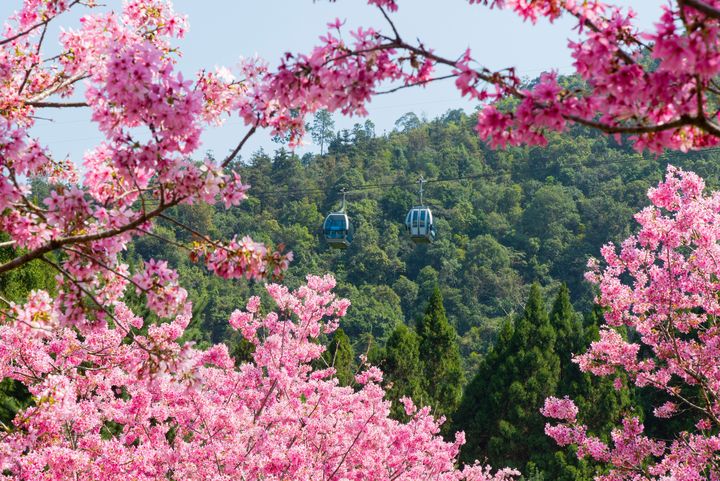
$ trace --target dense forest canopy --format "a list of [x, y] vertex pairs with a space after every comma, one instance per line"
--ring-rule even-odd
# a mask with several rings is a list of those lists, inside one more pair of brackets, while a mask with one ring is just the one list
[[[177, 207], [173, 217], [211, 238], [229, 238], [241, 232], [271, 244], [285, 243], [295, 256], [284, 278], [289, 285], [297, 285], [307, 273], [334, 272], [340, 292], [354, 303], [342, 327], [361, 353], [369, 335], [382, 344], [398, 323], [411, 324], [420, 316], [436, 285], [442, 292], [449, 321], [458, 331], [466, 370], [469, 374], [492, 342], [503, 320], [521, 312], [533, 281], [541, 284], [549, 300], [563, 282], [569, 287], [574, 307], [580, 312], [590, 312], [595, 293], [583, 277], [589, 256], [598, 256], [603, 243], [624, 240], [636, 226], [632, 215], [648, 204], [647, 191], [661, 179], [667, 162], [702, 174], [712, 189], [720, 180], [715, 167], [720, 152], [712, 149], [697, 153], [639, 154], [608, 136], [578, 126], [567, 134], [553, 134], [547, 147], [512, 147], [502, 151], [491, 150], [475, 136], [473, 117], [456, 109], [433, 121], [423, 121], [411, 112], [398, 119], [396, 131], [377, 136], [370, 121], [328, 136], [327, 154], [298, 157], [281, 145], [273, 154], [258, 151], [237, 166], [251, 187], [247, 202], [228, 210], [207, 206]], [[162, 253], [180, 271], [182, 283], [194, 298], [199, 339], [217, 342], [227, 337], [225, 320], [236, 304], [258, 288], [241, 281], [219, 281], [188, 261], [185, 250], [147, 236], [136, 242], [130, 257], [152, 258]], [[421, 175], [431, 180], [425, 187], [425, 202], [432, 207], [440, 235], [432, 245], [413, 245], [404, 231], [403, 221], [408, 209], [417, 201], [417, 180]], [[342, 188], [348, 188], [348, 212], [356, 229], [355, 240], [346, 251], [331, 250], [322, 238], [321, 226], [325, 215], [340, 206]], [[161, 221], [161, 235], [183, 244], [191, 244], [194, 235], [176, 225]]]

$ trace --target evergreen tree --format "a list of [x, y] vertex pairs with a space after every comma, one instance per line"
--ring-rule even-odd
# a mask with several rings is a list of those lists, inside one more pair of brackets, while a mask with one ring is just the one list
[[549, 318], [556, 335], [555, 350], [559, 356], [560, 364], [560, 371], [558, 387], [558, 393], [562, 395], [576, 392], [579, 388], [578, 384], [583, 375], [576, 364], [572, 362], [572, 357], [583, 352], [586, 346], [586, 341], [583, 335], [582, 325], [578, 320], [570, 300], [570, 291], [563, 282], [556, 297]]
[[[587, 338], [582, 325], [571, 304], [569, 288], [563, 283], [553, 304], [550, 314], [550, 322], [556, 334], [555, 350], [559, 358], [560, 365], [557, 391], [555, 395], [559, 397], [568, 396], [583, 406], [583, 413], [590, 413], [593, 417], [591, 424], [596, 427], [608, 427], [606, 423], [618, 413], [617, 401], [621, 396], [615, 393], [611, 381], [582, 373], [577, 365], [571, 361], [573, 356], [585, 351], [594, 338]], [[551, 447], [552, 456], [548, 453], [547, 459], [543, 461], [542, 468], [546, 476], [558, 481], [569, 481], [590, 480], [594, 478], [597, 466], [584, 461], [579, 461], [573, 454], [555, 447]], [[597, 333], [597, 329], [589, 329], [589, 334]]]
[[462, 388], [465, 381], [457, 338], [457, 333], [447, 319], [440, 290], [436, 287], [430, 298], [424, 315], [418, 324], [417, 330], [419, 338], [419, 354], [424, 366], [424, 388], [427, 393], [429, 403], [434, 409], [435, 415], [443, 415], [449, 418], [459, 405], [462, 395]]
[[334, 333], [331, 341], [324, 356], [328, 365], [333, 366], [336, 371], [336, 375], [341, 385], [346, 386], [352, 385], [354, 381], [355, 371], [354, 360], [355, 354], [349, 338], [345, 333], [342, 328], [338, 328]]
[[556, 450], [554, 444], [544, 433], [545, 421], [539, 411], [546, 397], [554, 394], [558, 384], [560, 361], [554, 350], [556, 338], [543, 301], [539, 285], [533, 284], [523, 315], [516, 319], [514, 326], [505, 325], [495, 346], [488, 354], [479, 371], [467, 389], [461, 407], [456, 416], [456, 428], [466, 430], [467, 442], [461, 454], [465, 460], [490, 458], [497, 464], [515, 467], [527, 473], [541, 470], [551, 462], [543, 457]]
[[[589, 433], [598, 436], [605, 441], [609, 441], [607, 434], [633, 406], [633, 396], [626, 379], [621, 377], [624, 386], [622, 390], [615, 389], [613, 377], [600, 377], [581, 372], [579, 368], [571, 360], [572, 355], [586, 351], [590, 343], [599, 339], [599, 322], [602, 316], [602, 310], [597, 306], [586, 316], [584, 329], [575, 322], [575, 314], [569, 302], [569, 294], [566, 289], [561, 289], [556, 299], [551, 316], [552, 322], [558, 333], [557, 345], [561, 363], [561, 372], [557, 396], [569, 396], [579, 408], [581, 420], [589, 429]], [[571, 450], [559, 450], [555, 448], [554, 460], [544, 466], [546, 473], [559, 481], [590, 481], [603, 472], [603, 466], [585, 461], [579, 461]]]
[[424, 405], [427, 401], [427, 395], [423, 387], [423, 364], [420, 358], [419, 339], [416, 333], [403, 324], [399, 324], [388, 338], [380, 363], [384, 373], [384, 379], [393, 386], [387, 390], [387, 398], [392, 401], [391, 416], [396, 419], [401, 419], [405, 417], [403, 405], [398, 400], [403, 397], [410, 397], [417, 405]]
[[312, 124], [308, 130], [310, 131], [313, 141], [320, 146], [320, 155], [324, 155], [325, 147], [334, 137], [334, 131], [335, 123], [330, 112], [324, 109], [321, 109], [315, 113]]

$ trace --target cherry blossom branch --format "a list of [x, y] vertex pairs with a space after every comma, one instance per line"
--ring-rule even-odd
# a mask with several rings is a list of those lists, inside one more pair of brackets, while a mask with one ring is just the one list
[[[39, 259], [48, 264], [59, 272], [62, 276], [66, 278], [91, 300], [97, 307], [111, 318], [114, 322], [122, 327], [122, 326], [113, 314], [97, 299], [95, 295], [82, 285], [80, 281], [73, 276], [59, 265], [51, 261], [44, 256], [40, 256]], [[127, 330], [123, 328], [123, 330]]]
[[90, 77], [85, 73], [80, 73], [70, 77], [66, 80], [57, 84], [52, 87], [29, 99], [26, 103], [32, 104], [33, 102], [37, 102], [49, 97], [59, 91], [79, 81]]
[[363, 426], [359, 429], [357, 434], [341, 458], [340, 461], [334, 470], [328, 478], [329, 481], [333, 480], [337, 471], [341, 468], [350, 452], [356, 444], [367, 426], [374, 417], [376, 412], [373, 410], [371, 414], [366, 421]]
[[[599, 27], [593, 22], [589, 19], [585, 17], [582, 17], [579, 13], [570, 11], [570, 13], [577, 18], [577, 19], [583, 26], [587, 26], [591, 30], [596, 33], [600, 33], [601, 31]], [[627, 63], [631, 65], [637, 63], [630, 54], [621, 49], [622, 48], [617, 47], [616, 54]], [[633, 41], [637, 44], [646, 48], [648, 47], [641, 43], [640, 44], [639, 40], [633, 37]]]
[[244, 145], [247, 141], [256, 131], [259, 124], [259, 118], [251, 128], [241, 140], [235, 148], [223, 161], [221, 165], [224, 168], [231, 163], [238, 154]]
[[714, 18], [720, 19], [720, 9], [712, 6], [701, 0], [678, 0], [678, 3], [682, 6], [687, 6], [699, 11], [708, 16]]
[[[38, 63], [35, 62], [26, 70], [25, 75], [18, 91], [20, 93], [22, 93], [28, 81], [33, 70], [37, 67]], [[43, 30], [39, 40], [36, 47], [36, 55], [40, 56], [39, 55], [48, 29], [48, 25], [47, 23], [43, 26]]]
[[395, 37], [399, 42], [400, 38], [400, 35], [398, 30], [383, 6], [381, 5], [377, 5], [378, 9], [379, 9], [383, 16], [390, 26], [394, 33]]
[[642, 125], [642, 124], [622, 126], [623, 125], [613, 125], [586, 119], [577, 116], [569, 115], [564, 115], [565, 118], [579, 124], [597, 129], [609, 134], [622, 133], [635, 134], [661, 132], [662, 131], [673, 129], [687, 125], [695, 125], [699, 119], [685, 115], [673, 121], [664, 124], [650, 125]]
[[169, 208], [179, 204], [183, 199], [181, 196], [166, 204], [162, 204], [152, 211], [144, 215], [141, 215], [133, 221], [120, 227], [97, 233], [91, 234], [72, 236], [52, 240], [43, 246], [26, 253], [0, 265], [0, 274], [19, 267], [52, 251], [71, 244], [81, 244], [116, 236], [128, 231], [135, 229], [158, 215]]
[[89, 260], [92, 264], [96, 264], [107, 271], [112, 273], [126, 280], [139, 290], [143, 292], [147, 292], [148, 290], [140, 285], [129, 276], [126, 275], [98, 260], [97, 261], [97, 257], [93, 257], [79, 250], [74, 249], [69, 247], [64, 247], [63, 250], [74, 253]]
[[[708, 118], [703, 109], [699, 108], [696, 116], [681, 115], [674, 120], [660, 124], [646, 124], [614, 125], [566, 113], [560, 113], [563, 119], [600, 130], [606, 133], [644, 134], [660, 132], [680, 128], [686, 126], [694, 126], [710, 134], [720, 137], [720, 126]], [[401, 49], [455, 69], [459, 68], [458, 62], [436, 54], [428, 50], [422, 45], [416, 46], [404, 41], [394, 23], [381, 6], [380, 10], [393, 32], [394, 37], [381, 36], [390, 42], [374, 47], [381, 50], [394, 49]], [[508, 94], [520, 99], [526, 98], [525, 94], [496, 73], [492, 74], [486, 69], [481, 70], [473, 69], [474, 74], [481, 80], [501, 88]], [[570, 11], [582, 24], [598, 34], [602, 31], [592, 20], [581, 16], [578, 12]], [[623, 61], [629, 65], [636, 65], [637, 63], [631, 54], [617, 47], [615, 54]], [[720, 15], [720, 10], [709, 6], [699, 0], [679, 0], [692, 6], [704, 6], [710, 8]], [[418, 82], [411, 84], [403, 85], [377, 94], [389, 93], [416, 85], [422, 85], [427, 82]], [[702, 93], [703, 87], [701, 83], [696, 83], [698, 101], [702, 101]], [[629, 37], [629, 40], [644, 48], [650, 48], [635, 37]], [[547, 107], [537, 102], [536, 107], [540, 109]], [[365, 53], [361, 49], [353, 53], [359, 55]], [[647, 74], [643, 68], [643, 75]]]
[[0, 46], [4, 45], [20, 38], [32, 32], [38, 28], [45, 26], [57, 17], [81, 2], [81, 0], [74, 0], [66, 9], [30, 27], [25, 30], [5, 39], [0, 40]]
[[77, 108], [88, 107], [88, 104], [85, 102], [42, 102], [38, 101], [36, 102], [27, 102], [26, 105], [38, 108]]
[[269, 399], [277, 384], [277, 379], [278, 378], [274, 379], [265, 396], [260, 406], [254, 414], [253, 419], [253, 423], [256, 423], [260, 415], [264, 409]]
[[430, 83], [457, 77], [459, 74], [449, 74], [444, 76], [436, 77], [408, 84], [401, 85], [384, 91], [379, 91], [374, 94], [378, 95], [383, 95], [393, 93], [403, 89], [418, 86], [423, 86]]

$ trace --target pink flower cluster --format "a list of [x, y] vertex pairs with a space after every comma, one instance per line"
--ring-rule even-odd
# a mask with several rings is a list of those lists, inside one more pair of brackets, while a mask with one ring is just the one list
[[[599, 287], [596, 302], [605, 309], [606, 325], [588, 351], [575, 359], [582, 370], [601, 376], [625, 375], [638, 386], [658, 390], [671, 399], [655, 407], [654, 414], [659, 419], [670, 418], [681, 412], [699, 419], [695, 431], [678, 431], [671, 440], [656, 440], [643, 435], [643, 427], [637, 418], [626, 418], [621, 426], [612, 432], [612, 443], [605, 443], [587, 433], [586, 427], [577, 420], [577, 409], [569, 399], [548, 398], [543, 415], [559, 420], [560, 424], [546, 426], [546, 432], [561, 445], [574, 444], [578, 446], [578, 455], [609, 463], [612, 469], [603, 479], [613, 480], [662, 479], [713, 479], [720, 476], [715, 460], [720, 456], [720, 402], [720, 333], [716, 320], [720, 310], [720, 209], [720, 192], [705, 194], [703, 180], [695, 174], [669, 166], [665, 180], [647, 193], [652, 205], [635, 215], [640, 227], [639, 232], [622, 243], [619, 249], [610, 243], [602, 249], [604, 264], [592, 260], [587, 278]], [[634, 335], [632, 342], [618, 330], [618, 326], [628, 327]]]
[[168, 317], [179, 312], [189, 314], [191, 308], [187, 302], [187, 291], [178, 285], [178, 274], [169, 268], [166, 261], [156, 261], [152, 259], [145, 263], [144, 270], [132, 277], [138, 293], [145, 293], [147, 297], [147, 307], [161, 317]]
[[270, 252], [263, 244], [253, 241], [250, 237], [246, 236], [241, 239], [234, 238], [227, 242], [205, 242], [201, 241], [195, 242], [190, 257], [195, 260], [203, 259], [207, 268], [219, 276], [226, 279], [243, 278], [259, 280], [265, 278], [280, 278], [293, 258], [292, 252], [282, 252], [283, 246], [278, 246], [278, 251]]
[[[334, 278], [309, 276], [305, 285], [294, 291], [279, 285], [266, 286], [278, 309], [262, 315], [259, 297], [250, 299], [245, 311], [236, 311], [229, 322], [255, 345], [252, 362], [236, 365], [223, 344], [204, 351], [177, 342], [189, 320], [182, 314], [170, 322], [150, 326], [147, 335], [134, 334], [131, 343], [121, 325], [142, 328], [142, 321], [122, 303], [115, 304], [116, 327], [100, 326], [80, 332], [57, 324], [57, 308], [45, 293], [34, 293], [25, 305], [15, 306], [16, 319], [0, 325], [0, 375], [22, 381], [34, 396], [34, 405], [18, 414], [0, 446], [0, 464], [4, 479], [45, 480], [208, 479], [293, 479], [302, 480], [325, 479], [477, 481], [511, 481], [518, 473], [512, 469], [492, 473], [488, 467], [476, 464], [458, 469], [455, 460], [464, 438], [461, 432], [453, 443], [444, 441], [429, 408], [416, 409], [407, 424], [391, 419], [377, 368], [369, 368], [360, 386], [340, 387], [331, 370], [314, 371], [311, 365], [324, 351], [317, 338], [332, 331], [350, 303], [333, 295]], [[148, 289], [158, 278], [173, 281], [162, 263], [148, 263], [144, 277]]]
[[[609, 133], [632, 133], [635, 149], [660, 152], [665, 148], [685, 150], [707, 147], [718, 143], [718, 113], [713, 111], [714, 96], [712, 82], [720, 67], [720, 19], [701, 12], [680, 1], [663, 7], [664, 12], [654, 31], [639, 32], [633, 24], [634, 13], [609, 6], [600, 1], [582, 2], [573, 0], [505, 1], [495, 0], [491, 5], [514, 10], [525, 19], [535, 22], [542, 16], [554, 20], [564, 12], [576, 17], [583, 37], [581, 41], [569, 43], [576, 71], [584, 83], [572, 89], [559, 87], [549, 75], [532, 89], [519, 91], [515, 89], [516, 78], [490, 80], [498, 87], [500, 100], [512, 96], [520, 98], [520, 104], [512, 110], [502, 109], [495, 103], [489, 104], [478, 114], [478, 133], [496, 146], [527, 144], [544, 144], [547, 131], [564, 131], [570, 121], [597, 128]], [[659, 67], [650, 66], [643, 60], [648, 57], [657, 61]], [[485, 0], [470, 3], [491, 3]]]
[[[63, 250], [62, 262], [57, 266], [60, 291], [58, 302], [66, 308], [62, 323], [105, 321], [129, 281], [146, 294], [151, 309], [163, 316], [175, 313], [185, 302], [185, 295], [174, 280], [147, 271], [132, 278], [116, 259], [133, 237], [152, 232], [154, 220], [173, 205], [204, 202], [232, 207], [245, 200], [248, 187], [230, 165], [233, 158], [201, 163], [191, 159], [200, 146], [200, 134], [207, 124], [215, 124], [253, 100], [244, 96], [257, 74], [251, 71], [244, 82], [233, 81], [225, 71], [186, 77], [175, 69], [177, 50], [172, 42], [188, 29], [185, 17], [176, 13], [167, 0], [127, 0], [117, 12], [94, 2], [26, 0], [0, 35], [0, 71], [4, 72], [0, 93], [0, 229], [9, 235], [15, 246], [28, 249], [30, 258], [42, 258], [50, 251]], [[70, 159], [55, 160], [39, 141], [28, 136], [37, 114], [45, 102], [62, 107], [79, 81], [85, 82], [85, 102], [105, 140], [85, 153], [83, 178], [81, 183]], [[209, 268], [229, 277], [261, 278], [280, 275], [292, 257], [246, 239], [229, 241], [224, 249], [215, 244], [205, 252]], [[76, 28], [63, 29], [60, 35], [61, 54], [44, 59], [45, 24], [70, 9], [88, 9]], [[33, 201], [28, 181], [39, 176], [50, 181], [51, 192], [39, 206]], [[108, 306], [98, 306], [96, 300], [109, 302]], [[0, 275], [11, 266], [1, 265]]]

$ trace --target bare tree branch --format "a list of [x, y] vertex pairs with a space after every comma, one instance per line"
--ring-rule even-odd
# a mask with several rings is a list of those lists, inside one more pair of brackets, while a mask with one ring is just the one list
[[166, 204], [161, 204], [155, 209], [122, 226], [112, 229], [92, 234], [72, 236], [52, 240], [45, 245], [13, 259], [0, 266], [0, 274], [9, 271], [35, 259], [41, 258], [44, 254], [71, 244], [82, 244], [115, 236], [134, 229], [151, 219], [157, 216], [165, 210], [180, 203], [184, 198], [180, 197]]
[[701, 0], [678, 0], [678, 2], [681, 6], [685, 6], [690, 7], [710, 17], [720, 19], [720, 9], [712, 6]]
[[252, 127], [241, 140], [234, 150], [225, 158], [221, 164], [223, 168], [227, 167], [232, 160], [236, 157], [244, 145], [247, 141], [256, 131], [259, 123], [259, 118]]
[[28, 102], [25, 104], [38, 108], [77, 108], [88, 107], [88, 104], [85, 102]]
[[400, 90], [417, 86], [423, 86], [430, 83], [442, 80], [453, 78], [459, 76], [456, 74], [448, 74], [448, 75], [432, 78], [426, 80], [408, 84], [401, 85], [397, 87], [388, 90], [376, 92], [375, 95], [383, 95], [399, 91]]

